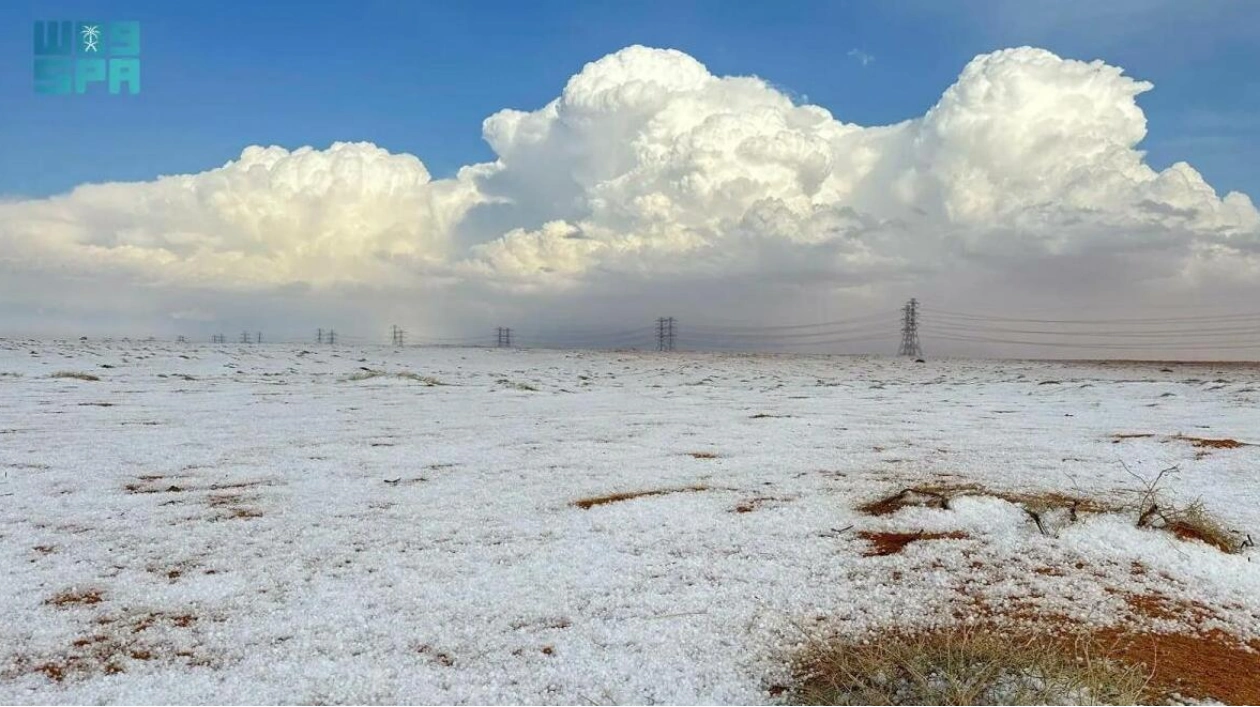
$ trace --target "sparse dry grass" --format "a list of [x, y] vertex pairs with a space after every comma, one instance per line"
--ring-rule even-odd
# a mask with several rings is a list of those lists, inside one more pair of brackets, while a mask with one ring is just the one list
[[498, 379], [497, 383], [512, 389], [528, 392], [538, 392], [538, 388], [530, 384], [526, 383], [512, 381], [508, 379]]
[[715, 459], [719, 457], [717, 453], [709, 451], [688, 452], [687, 455], [697, 459]]
[[425, 376], [412, 372], [405, 371], [395, 372], [390, 372], [370, 369], [358, 371], [349, 375], [343, 380], [347, 382], [355, 382], [385, 377], [389, 377], [418, 382], [430, 387], [435, 386], [447, 385], [435, 377], [429, 376]]
[[1043, 636], [974, 629], [953, 628], [918, 634], [877, 635], [860, 642], [813, 643], [800, 656], [796, 665], [797, 687], [790, 692], [791, 702], [810, 705], [853, 704], [883, 705], [906, 704], [962, 705], [985, 704], [1136, 704], [1149, 700], [1150, 671], [1113, 658], [1104, 643], [1082, 636], [1070, 642], [1044, 640]]
[[71, 379], [92, 382], [99, 382], [101, 379], [97, 376], [88, 373], [69, 371], [59, 371], [48, 375], [47, 378], [54, 379]]
[[695, 485], [686, 487], [630, 492], [625, 492], [586, 498], [575, 501], [573, 505], [583, 509], [589, 509], [593, 507], [645, 497], [690, 492], [710, 491], [710, 487], [703, 485]]
[[744, 500], [737, 504], [731, 511], [735, 513], [749, 513], [762, 508], [765, 504], [769, 504], [787, 502], [794, 499], [789, 498], [770, 496], [755, 496]]
[[1111, 436], [1114, 444], [1120, 441], [1130, 439], [1137, 439], [1152, 438], [1156, 435], [1152, 433], [1121, 433], [1112, 435]]

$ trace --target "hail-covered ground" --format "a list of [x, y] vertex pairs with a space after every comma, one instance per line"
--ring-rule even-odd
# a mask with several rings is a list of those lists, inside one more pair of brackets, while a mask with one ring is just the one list
[[[1144, 621], [1152, 631], [1217, 630], [1245, 641], [1260, 638], [1260, 566], [1254, 546], [1234, 554], [1135, 523], [1136, 490], [1164, 468], [1163, 499], [1180, 505], [1201, 499], [1207, 512], [1241, 539], [1260, 528], [1260, 447], [1194, 441], [1260, 442], [1260, 366], [1141, 363], [1065, 363], [615, 352], [7, 341], [0, 350], [0, 702], [764, 703], [779, 700], [795, 650], [814, 636], [1033, 612], [1085, 626]], [[874, 516], [857, 509], [913, 485], [970, 489], [941, 509], [932, 503]], [[1018, 498], [1055, 493], [1117, 507], [1114, 512], [1046, 512], [1041, 530]], [[880, 533], [923, 533], [922, 540], [879, 554]], [[1194, 611], [1141, 612], [1135, 596]]]

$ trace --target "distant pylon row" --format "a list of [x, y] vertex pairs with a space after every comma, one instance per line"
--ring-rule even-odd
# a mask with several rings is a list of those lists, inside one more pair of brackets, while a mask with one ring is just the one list
[[[249, 333], [251, 332], [242, 332], [239, 341], [244, 344], [259, 344], [263, 343], [263, 337], [261, 332]], [[224, 334], [213, 334], [210, 339], [211, 343], [222, 344], [226, 343], [226, 338]], [[182, 336], [178, 340], [183, 341], [186, 339]]]

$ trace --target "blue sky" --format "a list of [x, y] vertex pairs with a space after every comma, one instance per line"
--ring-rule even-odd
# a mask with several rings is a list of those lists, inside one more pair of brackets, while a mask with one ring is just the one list
[[[481, 120], [501, 108], [535, 109], [556, 96], [583, 64], [633, 43], [681, 49], [701, 60], [716, 74], [755, 74], [849, 122], [878, 125], [923, 115], [973, 55], [1030, 43], [1073, 58], [1106, 60], [1157, 86], [1139, 100], [1149, 119], [1148, 160], [1157, 169], [1182, 159], [1193, 164], [1218, 191], [1239, 190], [1260, 198], [1260, 2], [1065, 2], [1044, 4], [971, 1], [738, 3], [732, 2], [420, 2], [381, 0], [305, 2], [7, 1], [0, 8], [0, 196], [38, 196], [63, 192], [82, 182], [146, 180], [162, 174], [193, 173], [223, 164], [251, 143], [325, 147], [333, 141], [365, 141], [418, 156], [437, 177], [492, 156], [480, 135]], [[138, 19], [143, 27], [143, 91], [136, 97], [34, 95], [31, 73], [31, 22], [61, 19]], [[856, 52], [874, 57], [865, 66]]]

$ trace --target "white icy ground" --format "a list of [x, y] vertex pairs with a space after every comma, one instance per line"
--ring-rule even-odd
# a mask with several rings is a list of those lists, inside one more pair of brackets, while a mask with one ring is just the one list
[[[1199, 497], [1229, 526], [1260, 536], [1260, 446], [1205, 451], [1166, 437], [1180, 433], [1260, 443], [1260, 366], [1181, 366], [940, 360], [919, 364], [888, 358], [325, 347], [8, 341], [0, 346], [0, 702], [770, 703], [791, 651], [811, 633], [941, 621], [976, 596], [1000, 608], [1013, 601], [1103, 625], [1130, 616], [1124, 591], [1198, 600], [1215, 616], [1200, 622], [1250, 639], [1260, 636], [1260, 567], [1254, 547], [1237, 556], [1133, 526], [1132, 518], [1094, 516], [1043, 537], [1020, 509], [993, 497], [962, 499], [950, 511], [913, 507], [885, 517], [861, 516], [854, 507], [918, 482], [968, 481], [1003, 490], [1049, 490], [1119, 499], [1137, 484], [1118, 462], [1145, 476], [1178, 463], [1170, 489], [1182, 502]], [[964, 531], [969, 539], [918, 541], [892, 557], [866, 557], [861, 530]], [[589, 495], [695, 486], [711, 490], [645, 497], [582, 510], [571, 503]], [[433, 376], [442, 387], [399, 378], [345, 381], [361, 367]], [[45, 602], [64, 592], [96, 593], [100, 603], [58, 606]], [[48, 378], [55, 371], [93, 372], [101, 382]], [[64, 666], [64, 680], [55, 683], [38, 667]], [[764, 497], [751, 512], [733, 512], [739, 504]], [[1158, 435], [1114, 442], [1116, 432]]]

